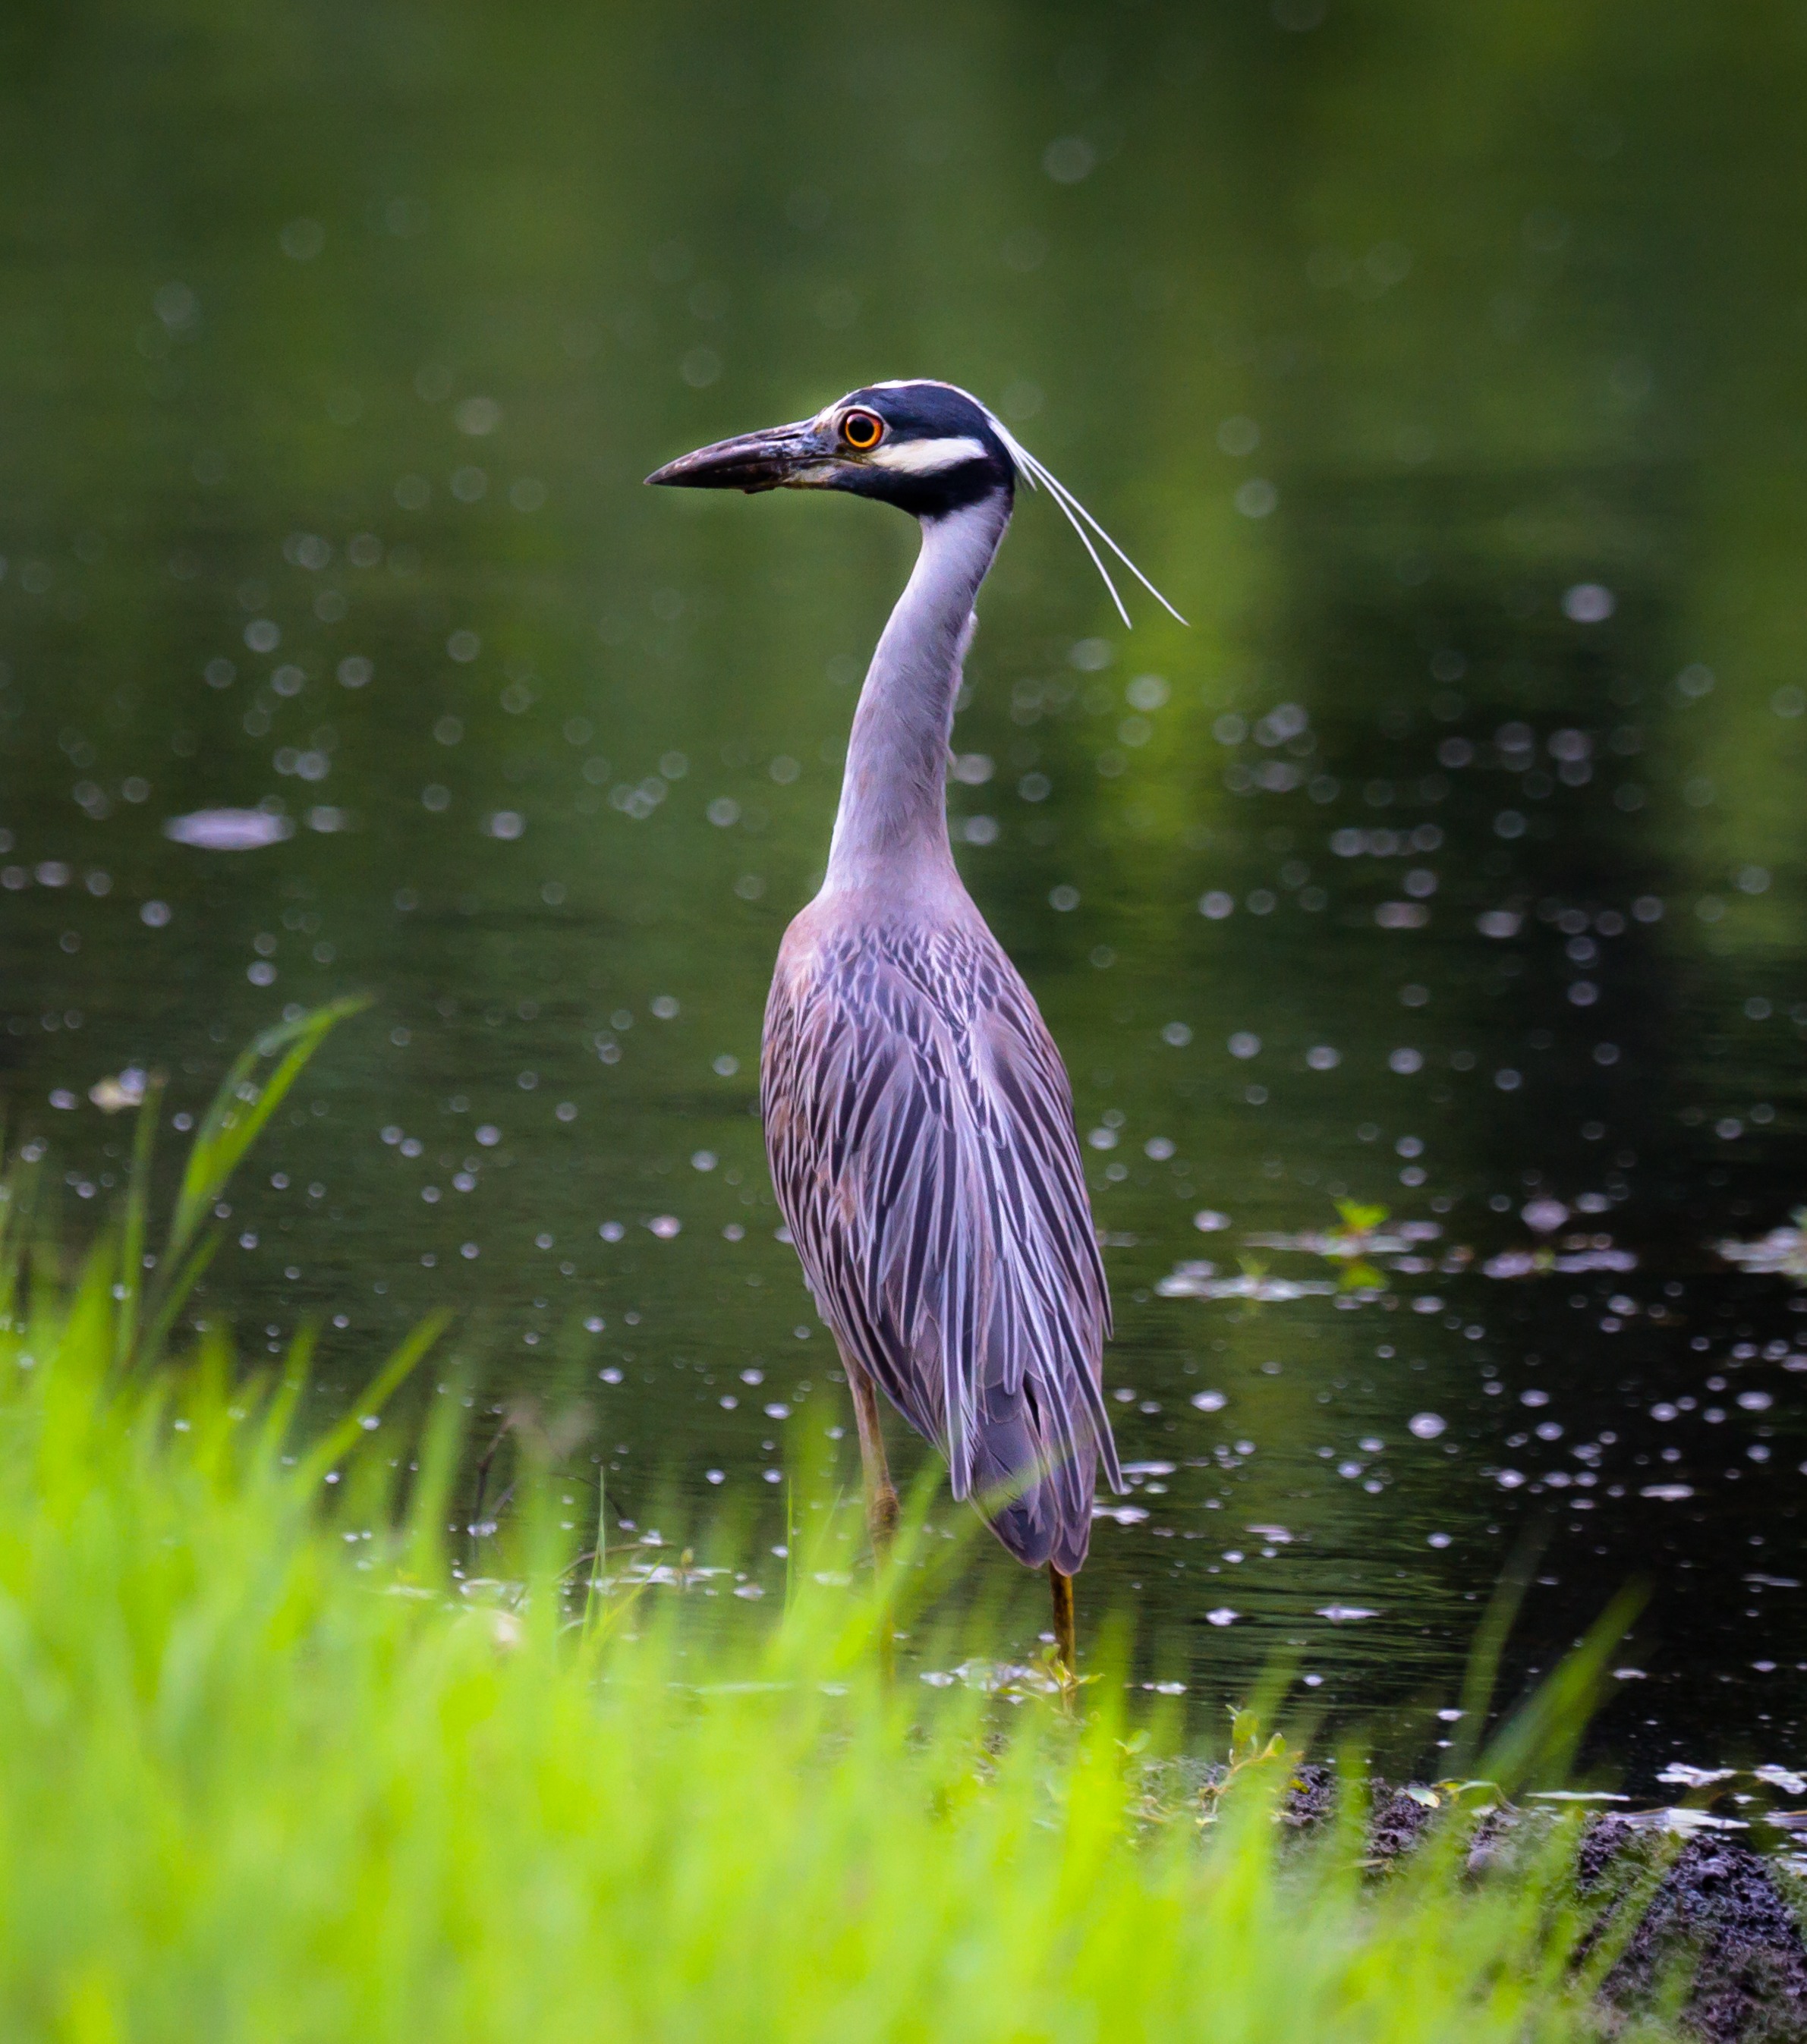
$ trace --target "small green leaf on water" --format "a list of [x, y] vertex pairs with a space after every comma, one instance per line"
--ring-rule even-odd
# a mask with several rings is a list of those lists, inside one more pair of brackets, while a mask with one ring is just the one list
[[1378, 1228], [1389, 1218], [1390, 1209], [1382, 1204], [1366, 1204], [1345, 1199], [1338, 1199], [1335, 1204], [1346, 1230], [1354, 1234], [1367, 1234]]

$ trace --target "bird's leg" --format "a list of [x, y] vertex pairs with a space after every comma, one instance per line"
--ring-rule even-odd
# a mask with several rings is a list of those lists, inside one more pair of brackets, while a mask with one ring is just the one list
[[875, 1562], [882, 1568], [888, 1559], [899, 1517], [898, 1499], [887, 1467], [877, 1392], [868, 1375], [843, 1351], [842, 1360], [855, 1407], [864, 1480], [867, 1526]]
[[1065, 1684], [1071, 1684], [1076, 1678], [1076, 1644], [1072, 1577], [1063, 1573], [1052, 1562], [1048, 1566], [1051, 1588], [1055, 1657]]
[[[863, 1466], [868, 1530], [875, 1567], [882, 1582], [899, 1518], [898, 1500], [887, 1466], [877, 1392], [869, 1376], [842, 1349], [841, 1360], [854, 1402]], [[879, 1615], [879, 1657], [881, 1680], [888, 1686], [894, 1678], [893, 1625], [887, 1596]]]

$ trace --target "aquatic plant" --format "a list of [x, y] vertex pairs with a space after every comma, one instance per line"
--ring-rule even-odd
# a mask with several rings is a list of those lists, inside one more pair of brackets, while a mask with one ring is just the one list
[[1451, 1275], [1467, 1267], [1473, 1253], [1463, 1245], [1448, 1248], [1436, 1259], [1422, 1254], [1424, 1248], [1443, 1236], [1442, 1225], [1434, 1221], [1390, 1221], [1390, 1208], [1380, 1204], [1364, 1204], [1340, 1197], [1334, 1202], [1340, 1220], [1335, 1228], [1290, 1231], [1250, 1233], [1244, 1239], [1251, 1247], [1313, 1255], [1342, 1266], [1338, 1289], [1346, 1293], [1378, 1294], [1389, 1288], [1386, 1271], [1405, 1275], [1421, 1275], [1436, 1270]]
[[1417, 1245], [1436, 1239], [1443, 1232], [1440, 1224], [1432, 1222], [1400, 1222], [1389, 1229], [1390, 1210], [1382, 1204], [1365, 1204], [1340, 1197], [1335, 1202], [1340, 1224], [1334, 1228], [1278, 1233], [1251, 1233], [1244, 1239], [1252, 1247], [1310, 1254], [1333, 1260], [1354, 1261], [1375, 1256], [1411, 1253]]

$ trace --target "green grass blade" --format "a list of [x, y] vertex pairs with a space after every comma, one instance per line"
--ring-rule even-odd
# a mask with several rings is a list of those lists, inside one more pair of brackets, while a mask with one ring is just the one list
[[1478, 1770], [1482, 1778], [1497, 1783], [1509, 1794], [1534, 1779], [1554, 1786], [1565, 1777], [1605, 1685], [1607, 1665], [1648, 1600], [1647, 1590], [1635, 1585], [1619, 1593], [1574, 1650], [1567, 1655], [1482, 1752]]
[[[370, 997], [351, 997], [315, 1009], [263, 1033], [235, 1060], [204, 1116], [191, 1147], [174, 1212], [166, 1257], [177, 1258], [202, 1224], [243, 1158], [329, 1032], [340, 1021], [370, 1005]], [[260, 1061], [276, 1056], [283, 1054], [275, 1070], [260, 1088], [252, 1077]]]
[[379, 1418], [385, 1405], [450, 1324], [452, 1315], [441, 1312], [430, 1315], [409, 1333], [351, 1408], [301, 1459], [294, 1473], [295, 1485], [304, 1492], [319, 1484], [330, 1468], [364, 1436], [366, 1420]]
[[1489, 1601], [1467, 1658], [1460, 1699], [1460, 1727], [1451, 1756], [1451, 1772], [1459, 1777], [1473, 1773], [1493, 1703], [1501, 1660], [1548, 1534], [1545, 1523], [1534, 1520], [1524, 1529]]
[[418, 1470], [409, 1500], [403, 1535], [404, 1568], [411, 1584], [442, 1583], [446, 1575], [448, 1515], [458, 1476], [459, 1455], [466, 1435], [465, 1416], [456, 1376], [429, 1405], [429, 1414], [417, 1456]]
[[130, 1362], [136, 1346], [140, 1302], [143, 1296], [145, 1244], [152, 1162], [166, 1078], [160, 1071], [149, 1075], [138, 1111], [120, 1243], [118, 1308], [116, 1317], [114, 1358], [116, 1368]]
[[[177, 1316], [218, 1248], [217, 1233], [197, 1240], [238, 1166], [328, 1034], [339, 1022], [369, 1006], [369, 997], [358, 995], [318, 1008], [261, 1034], [237, 1056], [213, 1097], [190, 1147], [154, 1285], [141, 1308], [136, 1291], [129, 1289], [130, 1339], [121, 1331], [119, 1354], [144, 1363], [160, 1355]], [[133, 1261], [134, 1273], [142, 1270], [142, 1241], [149, 1154], [146, 1120], [141, 1117], [138, 1139], [146, 1160], [141, 1170], [135, 1162], [126, 1233], [136, 1228], [140, 1246]], [[252, 1078], [260, 1061], [281, 1055], [281, 1061], [261, 1087]], [[140, 1316], [148, 1323], [141, 1339], [137, 1333]]]
[[210, 1231], [193, 1248], [174, 1278], [160, 1270], [163, 1281], [152, 1294], [148, 1308], [152, 1319], [134, 1352], [134, 1360], [141, 1366], [157, 1360], [162, 1354], [178, 1315], [222, 1243], [223, 1235], [217, 1228]]

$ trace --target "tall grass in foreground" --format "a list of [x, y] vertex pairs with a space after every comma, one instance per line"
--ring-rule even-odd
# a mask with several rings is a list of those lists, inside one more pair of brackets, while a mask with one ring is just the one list
[[885, 1684], [875, 1666], [880, 1600], [856, 1588], [819, 1589], [804, 1566], [784, 1609], [730, 1606], [737, 1623], [698, 1625], [709, 1589], [629, 1591], [592, 1581], [550, 1486], [529, 1487], [501, 1578], [479, 1587], [453, 1577], [446, 1538], [462, 1405], [440, 1397], [418, 1439], [378, 1412], [410, 1354], [325, 1439], [295, 1436], [301, 1374], [246, 1380], [220, 1336], [152, 1369], [129, 1364], [115, 1245], [96, 1254], [79, 1285], [21, 1291], [14, 1252], [0, 1333], [0, 2035], [98, 2044], [152, 2040], [844, 2040], [1209, 2039], [1210, 2044], [1559, 2040], [1590, 2034], [1560, 1837], [1506, 1878], [1465, 1882], [1454, 1836], [1381, 1882], [1365, 1871], [1354, 1816], [1313, 1844], [1289, 1843], [1274, 1814], [1293, 1761], [1253, 1742], [1225, 1792], [1149, 1765], [1176, 1727], [1125, 1720], [1121, 1685], [1096, 1685], [1076, 1721], [1053, 1703]]

